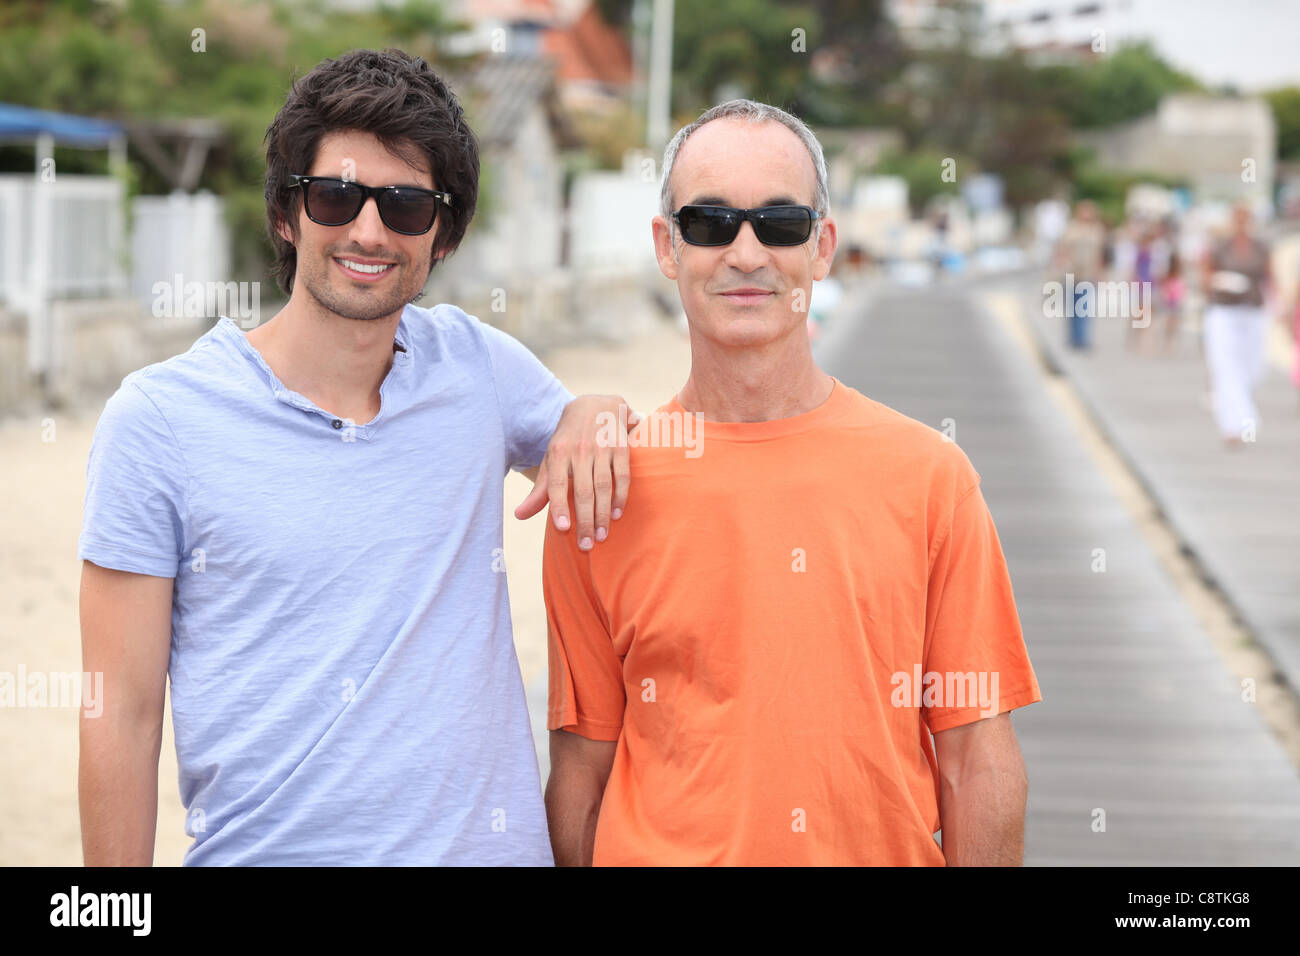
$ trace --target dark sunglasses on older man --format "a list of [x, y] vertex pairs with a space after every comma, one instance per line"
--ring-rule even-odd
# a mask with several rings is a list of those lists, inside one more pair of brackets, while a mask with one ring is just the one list
[[359, 214], [367, 200], [373, 196], [382, 222], [392, 231], [405, 235], [421, 235], [428, 232], [434, 224], [440, 205], [451, 205], [453, 196], [449, 193], [408, 186], [365, 186], [355, 182], [336, 178], [298, 175], [289, 175], [290, 187], [300, 187], [303, 191], [305, 213], [312, 221], [325, 226], [340, 226], [353, 221]]
[[756, 236], [762, 244], [776, 246], [794, 246], [806, 242], [811, 234], [813, 223], [820, 215], [806, 205], [775, 205], [747, 209], [707, 205], [684, 205], [671, 216], [679, 226], [684, 240], [689, 244], [701, 246], [716, 246], [730, 244], [736, 237], [744, 221], [751, 221]]

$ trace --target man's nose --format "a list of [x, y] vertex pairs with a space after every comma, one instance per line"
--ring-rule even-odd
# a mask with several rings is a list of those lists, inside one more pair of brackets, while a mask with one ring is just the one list
[[766, 248], [759, 240], [754, 230], [752, 223], [747, 220], [742, 222], [738, 234], [728, 247], [725, 259], [729, 265], [743, 272], [752, 272], [766, 260], [769, 254]]
[[365, 249], [385, 244], [388, 231], [379, 214], [375, 197], [367, 197], [360, 213], [350, 224], [349, 239]]

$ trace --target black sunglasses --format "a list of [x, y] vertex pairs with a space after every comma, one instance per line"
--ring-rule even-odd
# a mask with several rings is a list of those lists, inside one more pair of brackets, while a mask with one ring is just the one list
[[799, 245], [807, 241], [811, 233], [813, 223], [820, 215], [810, 207], [802, 205], [777, 205], [745, 209], [721, 206], [701, 205], [684, 205], [673, 214], [672, 218], [679, 225], [683, 239], [689, 244], [701, 246], [727, 245], [736, 238], [744, 221], [752, 222], [756, 237], [765, 245], [782, 246]]
[[335, 178], [290, 174], [290, 187], [301, 187], [303, 191], [304, 209], [309, 219], [323, 226], [338, 226], [354, 221], [369, 198], [374, 197], [381, 220], [392, 231], [405, 235], [423, 235], [433, 227], [440, 204], [451, 205], [453, 196], [449, 193], [408, 186], [365, 186], [352, 181]]

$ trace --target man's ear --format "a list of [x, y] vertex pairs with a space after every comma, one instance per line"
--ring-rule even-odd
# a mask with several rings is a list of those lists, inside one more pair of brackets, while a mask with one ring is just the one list
[[276, 229], [278, 235], [291, 245], [296, 245], [296, 240], [288, 226], [284, 220], [279, 220]]
[[652, 221], [652, 233], [656, 256], [662, 275], [671, 280], [677, 280], [677, 263], [673, 253], [669, 222], [662, 216], [656, 216]]
[[837, 243], [837, 230], [835, 222], [828, 216], [822, 220], [816, 255], [816, 260], [813, 267], [813, 280], [820, 280], [826, 277], [829, 273]]
[[450, 229], [450, 224], [445, 219], [440, 209], [440, 213], [436, 219], [433, 229], [433, 238], [430, 250], [430, 261], [434, 264], [441, 262], [452, 251], [446, 247], [445, 238]]

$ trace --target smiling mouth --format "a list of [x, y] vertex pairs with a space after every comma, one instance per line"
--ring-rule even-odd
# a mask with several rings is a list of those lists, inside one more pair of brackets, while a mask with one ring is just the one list
[[369, 264], [335, 256], [334, 260], [344, 272], [366, 280], [372, 280], [387, 274], [394, 267], [396, 263], [375, 263]]

